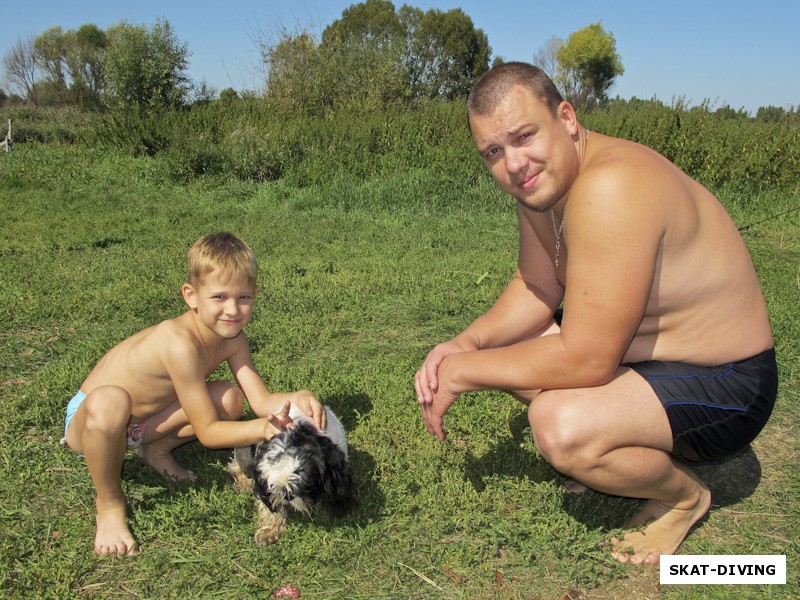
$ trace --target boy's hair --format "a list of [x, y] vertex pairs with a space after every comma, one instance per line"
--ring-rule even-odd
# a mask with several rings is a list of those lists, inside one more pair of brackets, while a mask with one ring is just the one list
[[553, 82], [544, 71], [533, 65], [522, 62], [508, 62], [494, 66], [482, 76], [472, 89], [468, 98], [468, 113], [484, 116], [491, 115], [512, 87], [518, 85], [526, 87], [549, 108], [555, 117], [559, 106], [563, 102], [563, 98]]
[[204, 277], [213, 272], [217, 272], [221, 279], [226, 282], [236, 279], [245, 279], [249, 284], [256, 285], [257, 275], [257, 263], [254, 253], [246, 243], [230, 233], [220, 232], [203, 236], [195, 242], [188, 252], [187, 257], [190, 284], [195, 285], [202, 284]]

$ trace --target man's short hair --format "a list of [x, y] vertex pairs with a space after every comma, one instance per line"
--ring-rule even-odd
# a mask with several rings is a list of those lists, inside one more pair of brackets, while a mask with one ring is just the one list
[[220, 232], [206, 235], [197, 240], [189, 250], [187, 256], [189, 275], [189, 283], [193, 285], [203, 284], [203, 278], [213, 272], [225, 282], [244, 279], [250, 284], [256, 285], [257, 275], [257, 263], [254, 253], [246, 243], [230, 233]]
[[520, 85], [527, 88], [549, 108], [556, 117], [558, 108], [564, 99], [552, 81], [543, 70], [533, 65], [522, 62], [508, 62], [494, 66], [481, 77], [472, 89], [468, 98], [468, 113], [484, 116], [491, 115], [513, 86]]

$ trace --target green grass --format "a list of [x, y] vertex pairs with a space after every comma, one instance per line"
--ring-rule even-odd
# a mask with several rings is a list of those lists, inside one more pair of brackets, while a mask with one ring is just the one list
[[[0, 159], [0, 323], [0, 589], [6, 597], [262, 598], [285, 583], [297, 586], [305, 598], [559, 598], [577, 589], [587, 598], [710, 598], [793, 597], [798, 594], [800, 489], [797, 475], [800, 372], [800, 229], [797, 212], [759, 224], [744, 233], [762, 279], [775, 332], [781, 378], [780, 397], [772, 420], [748, 453], [703, 470], [715, 493], [715, 508], [681, 547], [688, 554], [787, 554], [789, 586], [658, 586], [658, 570], [617, 566], [600, 545], [638, 508], [638, 501], [593, 493], [565, 495], [560, 477], [534, 450], [523, 408], [498, 391], [465, 395], [447, 416], [451, 442], [438, 443], [423, 428], [413, 392], [412, 375], [432, 345], [455, 334], [492, 304], [515, 267], [517, 237], [513, 208], [486, 177], [470, 181], [466, 189], [445, 172], [414, 170], [358, 181], [341, 178], [320, 186], [297, 188], [279, 181], [261, 184], [209, 179], [174, 185], [160, 162], [62, 146], [20, 145]], [[60, 447], [64, 406], [95, 362], [114, 343], [154, 322], [180, 314], [186, 250], [199, 235], [224, 228], [250, 242], [259, 257], [261, 294], [248, 332], [257, 366], [272, 390], [311, 388], [336, 411], [347, 428], [361, 502], [355, 513], [344, 519], [294, 517], [279, 544], [256, 549], [254, 499], [235, 492], [224, 469], [230, 452], [207, 450], [195, 442], [177, 450], [179, 460], [200, 475], [195, 485], [167, 482], [130, 456], [122, 469], [132, 528], [143, 553], [132, 560], [94, 557], [93, 489], [82, 458]], [[797, 206], [798, 195], [766, 193], [752, 198], [723, 193], [723, 200], [741, 226]]]

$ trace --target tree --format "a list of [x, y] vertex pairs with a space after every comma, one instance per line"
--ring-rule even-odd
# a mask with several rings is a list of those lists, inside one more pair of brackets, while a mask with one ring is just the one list
[[44, 74], [44, 78], [40, 83], [40, 88], [38, 96], [39, 102], [50, 105], [62, 105], [68, 103], [68, 92], [66, 68], [66, 56], [67, 52], [65, 34], [60, 26], [54, 26], [35, 38], [34, 43], [34, 50], [38, 66]]
[[178, 41], [168, 20], [159, 20], [150, 28], [140, 25], [133, 25], [123, 22], [108, 29], [108, 47], [105, 54], [106, 95], [112, 105], [134, 106], [144, 110], [159, 109], [183, 105], [188, 92], [188, 79], [185, 73], [189, 55], [187, 46]]
[[616, 43], [613, 34], [606, 32], [601, 23], [597, 22], [571, 34], [557, 52], [558, 66], [555, 81], [561, 88], [565, 96], [579, 109], [589, 111], [596, 107], [601, 106], [607, 101], [607, 92], [617, 77], [625, 72], [619, 56], [616, 51]]
[[466, 95], [476, 79], [487, 70], [491, 51], [485, 34], [459, 8], [444, 12], [433, 9], [426, 12], [404, 5], [398, 13], [390, 0], [367, 0], [344, 9], [341, 17], [323, 31], [320, 43], [308, 32], [289, 33], [284, 30], [278, 43], [257, 42], [264, 62], [268, 66], [267, 95], [281, 106], [292, 105], [301, 111], [318, 114], [338, 105], [352, 105], [367, 110], [414, 98], [452, 98]]
[[71, 80], [70, 93], [71, 99], [84, 109], [98, 109], [102, 107], [102, 96], [105, 86], [105, 81], [103, 71], [104, 55], [109, 43], [108, 35], [94, 24], [84, 24], [76, 31], [70, 30], [65, 34], [67, 51], [66, 56], [67, 69]]
[[308, 112], [309, 107], [315, 102], [312, 96], [313, 81], [316, 75], [315, 66], [317, 45], [310, 33], [289, 34], [286, 30], [282, 30], [280, 41], [274, 44], [259, 43], [262, 59], [267, 68], [267, 77], [266, 90], [267, 96], [279, 109], [292, 107], [301, 113]]
[[407, 92], [401, 67], [401, 58], [405, 41], [405, 31], [392, 2], [388, 0], [368, 0], [362, 3], [353, 5], [344, 10], [341, 17], [324, 30], [317, 55], [319, 76], [317, 80], [319, 85], [318, 90], [324, 105], [329, 106], [334, 104], [357, 105], [363, 109], [379, 109], [386, 105], [406, 97]]
[[351, 44], [366, 45], [380, 48], [395, 45], [403, 40], [405, 36], [405, 30], [395, 10], [394, 4], [389, 0], [367, 0], [363, 3], [352, 5], [344, 10], [341, 17], [328, 26], [323, 33], [322, 40], [323, 45], [332, 46], [346, 42]]
[[490, 48], [487, 37], [481, 29], [476, 29], [471, 19], [460, 9], [452, 9], [446, 12], [435, 9], [431, 9], [424, 13], [420, 9], [404, 5], [400, 12], [400, 18], [405, 27], [407, 39], [404, 64], [412, 94], [417, 97], [436, 97], [451, 98], [467, 95], [472, 85], [489, 67]]
[[540, 68], [553, 80], [556, 76], [559, 68], [558, 53], [561, 48], [564, 44], [563, 40], [557, 36], [553, 36], [534, 54], [532, 63]]
[[757, 109], [756, 119], [763, 122], [780, 122], [786, 115], [786, 111], [784, 108], [775, 106], [762, 106]]
[[11, 91], [15, 90], [27, 101], [36, 103], [36, 80], [37, 64], [33, 37], [24, 40], [20, 38], [4, 56], [5, 77]]

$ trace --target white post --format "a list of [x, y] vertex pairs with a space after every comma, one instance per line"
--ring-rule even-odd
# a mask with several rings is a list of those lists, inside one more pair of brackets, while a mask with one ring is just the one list
[[12, 134], [11, 123], [11, 118], [8, 121], [8, 132], [6, 137], [1, 143], [0, 141], [0, 146], [4, 146], [6, 153], [11, 151]]

